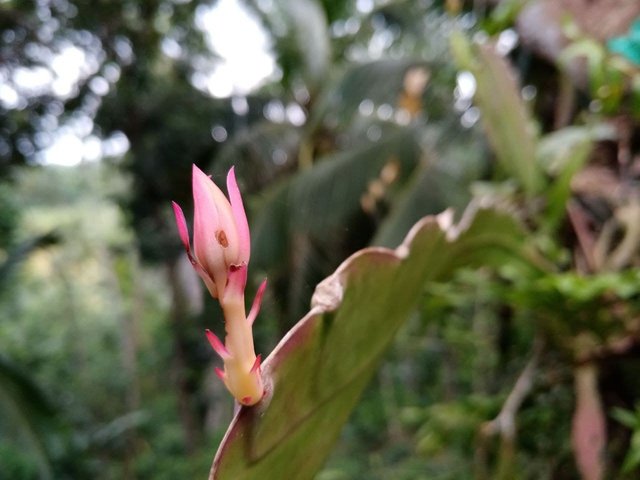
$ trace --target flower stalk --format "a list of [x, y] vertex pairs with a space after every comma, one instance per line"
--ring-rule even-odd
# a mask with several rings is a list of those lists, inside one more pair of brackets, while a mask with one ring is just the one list
[[254, 405], [264, 396], [264, 388], [260, 369], [261, 357], [255, 354], [252, 332], [252, 325], [259, 311], [263, 294], [266, 287], [266, 280], [260, 285], [248, 316], [245, 309], [245, 291], [250, 250], [250, 234], [241, 195], [236, 182], [234, 168], [230, 169], [227, 178], [228, 199], [209, 177], [193, 164], [192, 175], [192, 186], [194, 201], [193, 248], [191, 248], [185, 216], [179, 205], [173, 202], [173, 208], [180, 237], [192, 265], [205, 284], [212, 297], [217, 298], [222, 308], [225, 320], [225, 340], [224, 344], [211, 330], [206, 330], [206, 335], [213, 349], [223, 359], [224, 369], [216, 368], [216, 373], [239, 403], [246, 405]]

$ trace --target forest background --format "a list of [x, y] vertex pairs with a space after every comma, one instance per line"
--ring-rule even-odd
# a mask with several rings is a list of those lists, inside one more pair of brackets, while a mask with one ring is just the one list
[[[540, 267], [533, 273], [508, 258], [457, 268], [448, 280], [425, 282], [419, 304], [400, 329], [316, 479], [636, 478], [640, 467], [639, 292], [640, 203], [638, 149], [640, 83], [640, 4], [622, 0], [503, 1], [259, 0], [229, 10], [230, 1], [147, 0], [141, 1], [3, 0], [0, 9], [0, 479], [73, 478], [204, 478], [232, 416], [234, 403], [212, 371], [218, 363], [203, 334], [205, 328], [223, 332], [221, 312], [199, 284], [180, 246], [169, 201], [191, 206], [190, 165], [196, 163], [220, 183], [229, 167], [235, 164], [252, 230], [251, 291], [267, 276], [270, 285], [255, 329], [257, 350], [265, 355], [308, 310], [314, 287], [352, 253], [370, 245], [397, 247], [418, 219], [451, 208], [457, 221], [478, 207], [510, 215], [526, 235], [512, 238]], [[241, 15], [240, 41], [224, 20]], [[238, 56], [248, 58], [249, 69], [233, 71]], [[508, 238], [513, 231], [490, 232]]]

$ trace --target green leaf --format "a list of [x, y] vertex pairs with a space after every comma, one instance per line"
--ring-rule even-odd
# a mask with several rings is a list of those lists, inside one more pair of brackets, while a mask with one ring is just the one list
[[634, 429], [639, 426], [639, 420], [634, 413], [634, 412], [617, 407], [612, 410], [611, 415], [613, 418], [623, 425], [629, 428]]
[[255, 221], [251, 224], [252, 240], [252, 266], [256, 269], [266, 269], [272, 264], [286, 269], [286, 257], [288, 253], [291, 240], [289, 208], [287, 202], [291, 185], [290, 180], [278, 184], [271, 188], [261, 200], [258, 215], [254, 215]]
[[317, 235], [324, 235], [329, 230], [346, 224], [349, 217], [361, 209], [360, 198], [367, 190], [369, 182], [377, 178], [385, 164], [391, 161], [398, 162], [401, 177], [405, 178], [412, 172], [419, 160], [420, 149], [414, 130], [391, 127], [380, 142], [369, 143], [362, 147], [338, 153], [319, 159], [312, 169], [304, 171], [295, 180], [292, 186], [290, 201], [292, 208], [292, 221], [296, 226]]
[[587, 161], [594, 141], [602, 137], [605, 133], [596, 131], [604, 130], [585, 127], [567, 127], [544, 136], [540, 141], [537, 154], [539, 162], [555, 179], [546, 196], [547, 205], [546, 216], [547, 227], [552, 230], [556, 228], [564, 216], [566, 205], [571, 193], [571, 180]]
[[402, 232], [406, 232], [420, 217], [442, 211], [449, 207], [462, 207], [469, 202], [469, 195], [461, 186], [461, 182], [438, 165], [424, 167], [416, 176], [412, 185], [405, 191], [403, 196], [393, 208], [391, 213], [378, 230], [372, 244], [383, 246], [390, 246], [398, 243], [401, 239]]
[[16, 428], [24, 445], [33, 458], [38, 467], [40, 478], [44, 480], [54, 478], [42, 426], [52, 418], [55, 411], [44, 394], [28, 374], [23, 371], [6, 357], [0, 355], [0, 414], [3, 418], [3, 422], [9, 423]]
[[437, 150], [425, 149], [426, 161], [422, 161], [398, 196], [397, 200], [392, 203], [390, 213], [382, 222], [371, 244], [378, 246], [393, 246], [401, 242], [404, 234], [417, 221], [424, 216], [438, 213], [448, 208], [463, 210], [470, 201], [469, 185], [480, 178], [483, 170], [480, 150], [476, 142], [463, 136], [457, 136], [449, 142], [454, 145], [441, 146]]
[[301, 71], [304, 80], [308, 87], [312, 90], [320, 86], [326, 75], [329, 67], [331, 56], [331, 47], [327, 17], [323, 8], [315, 0], [277, 0], [260, 6], [260, 2], [249, 2], [249, 6], [260, 15], [273, 39], [279, 63], [282, 68], [285, 83], [291, 82], [291, 76]]
[[637, 469], [640, 465], [640, 432], [635, 431], [631, 438], [629, 449], [624, 461], [622, 468], [622, 473], [628, 473], [632, 471]]
[[55, 244], [59, 241], [57, 233], [53, 232], [34, 237], [24, 241], [16, 246], [9, 252], [7, 257], [0, 265], [0, 292], [4, 286], [10, 279], [13, 272], [25, 258], [35, 250]]
[[422, 294], [425, 281], [447, 279], [457, 267], [495, 262], [499, 264], [512, 257], [527, 262], [525, 249], [526, 233], [512, 217], [503, 213], [483, 210], [466, 214], [461, 224], [451, 226], [449, 213], [425, 218], [416, 224], [403, 244], [395, 250], [373, 247], [356, 252], [316, 288], [310, 312], [290, 331], [265, 361], [262, 371], [267, 385], [266, 397], [256, 407], [239, 409], [220, 447], [209, 478], [243, 480], [270, 478], [311, 479], [323, 464], [349, 415], [376, 369], [383, 354], [392, 341], [396, 331], [412, 313]]
[[530, 196], [541, 191], [544, 185], [544, 179], [535, 155], [538, 140], [532, 119], [520, 94], [514, 75], [504, 58], [498, 56], [491, 46], [472, 44], [461, 32], [454, 32], [451, 37], [451, 49], [455, 59], [460, 68], [471, 72], [476, 80], [475, 101], [482, 114], [482, 123], [498, 160], [504, 171], [518, 181], [526, 193]]
[[384, 104], [391, 106], [396, 106], [400, 95], [404, 89], [403, 84], [406, 72], [411, 68], [420, 67], [427, 71], [432, 70], [425, 61], [409, 58], [401, 59], [384, 59], [372, 61], [362, 64], [351, 65], [343, 71], [336, 75], [323, 86], [323, 90], [311, 113], [309, 124], [312, 128], [318, 125], [329, 117], [335, 120], [338, 125], [348, 128], [354, 123], [363, 120], [355, 116], [362, 101], [370, 101], [372, 109]]
[[362, 146], [320, 158], [312, 167], [276, 185], [261, 199], [252, 229], [253, 261], [260, 269], [271, 265], [284, 264], [294, 225], [296, 230], [322, 237], [327, 235], [346, 224], [353, 215], [361, 210], [360, 199], [367, 190], [369, 183], [378, 177], [384, 166], [391, 161], [398, 162], [400, 182], [405, 181], [415, 169], [419, 161], [420, 147], [414, 130], [389, 127], [389, 132], [378, 142], [369, 142]]

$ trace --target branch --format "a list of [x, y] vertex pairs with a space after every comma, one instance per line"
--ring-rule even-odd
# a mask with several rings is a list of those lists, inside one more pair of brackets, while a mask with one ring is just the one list
[[512, 464], [515, 457], [516, 429], [516, 416], [524, 401], [533, 388], [535, 375], [537, 370], [542, 346], [540, 341], [535, 342], [533, 355], [521, 373], [498, 414], [493, 420], [486, 422], [481, 426], [479, 431], [478, 446], [476, 450], [476, 466], [479, 471], [477, 478], [490, 478], [487, 474], [488, 454], [488, 444], [490, 439], [499, 434], [501, 438], [498, 470], [496, 475], [491, 478], [511, 478]]

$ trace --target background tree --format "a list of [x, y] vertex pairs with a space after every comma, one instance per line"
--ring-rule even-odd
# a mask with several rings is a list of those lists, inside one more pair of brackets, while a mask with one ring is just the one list
[[[518, 470], [534, 478], [577, 478], [569, 441], [574, 398], [594, 399], [594, 388], [574, 389], [573, 377], [593, 380], [593, 371], [580, 366], [604, 368], [598, 390], [603, 414], [616, 409], [627, 428], [608, 419], [610, 471], [618, 473], [626, 451], [637, 393], [628, 373], [635, 363], [635, 329], [618, 329], [619, 323], [635, 317], [635, 159], [637, 66], [611, 54], [606, 40], [632, 37], [629, 27], [637, 12], [616, 9], [615, 27], [604, 33], [589, 30], [598, 9], [613, 2], [558, 2], [550, 14], [550, 2], [433, 2], [301, 1], [246, 2], [270, 38], [277, 68], [273, 79], [256, 92], [213, 99], [200, 82], [218, 62], [200, 27], [209, 2], [148, 1], [85, 2], [57, 1], [33, 3], [14, 1], [0, 3], [0, 174], [19, 218], [3, 207], [2, 249], [22, 244], [55, 228], [61, 243], [34, 254], [6, 289], [1, 305], [0, 340], [6, 357], [29, 372], [23, 388], [36, 382], [54, 401], [60, 424], [43, 426], [41, 456], [54, 476], [180, 477], [205, 475], [232, 406], [220, 398], [208, 364], [211, 357], [200, 332], [221, 323], [217, 309], [200, 298], [185, 267], [168, 205], [171, 199], [189, 206], [189, 165], [194, 162], [218, 179], [235, 163], [252, 222], [254, 280], [270, 276], [270, 293], [258, 331], [258, 346], [265, 354], [306, 309], [314, 286], [354, 250], [370, 244], [395, 246], [419, 217], [454, 206], [458, 212], [480, 194], [513, 207], [534, 231], [533, 240], [560, 270], [575, 273], [514, 285], [506, 272], [464, 272], [450, 284], [428, 286], [434, 293], [400, 336], [352, 419], [322, 477], [447, 478], [494, 473], [493, 422], [474, 443], [479, 426], [497, 415], [530, 357], [537, 358], [536, 381], [518, 414], [520, 438], [503, 444], [518, 451]], [[522, 124], [521, 106], [491, 104], [498, 80], [482, 76], [488, 67], [458, 57], [454, 66], [449, 43], [453, 28], [490, 38], [519, 74], [521, 91], [535, 114]], [[100, 162], [65, 170], [36, 166], [61, 136]], [[537, 10], [545, 21], [571, 17], [578, 30], [554, 24], [557, 32], [571, 32], [553, 53], [542, 49], [532, 16]], [[529, 142], [531, 123], [540, 134], [532, 142], [543, 166], [536, 182], [515, 165], [516, 159], [537, 157], [513, 138]], [[571, 348], [546, 348], [544, 358], [528, 339], [534, 335], [535, 312], [543, 312], [550, 345], [569, 343]], [[10, 442], [0, 442], [5, 459], [16, 458], [14, 478], [38, 476]], [[595, 333], [589, 309], [619, 322]], [[494, 67], [503, 63], [481, 49], [473, 54]], [[632, 477], [637, 461], [629, 454], [624, 466]], [[562, 432], [551, 443], [545, 431], [553, 427]], [[496, 456], [513, 468], [514, 456]], [[489, 136], [475, 126], [479, 116]], [[617, 350], [617, 335], [629, 344]], [[588, 65], [575, 75], [574, 64]]]

